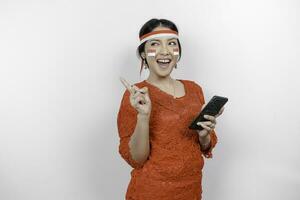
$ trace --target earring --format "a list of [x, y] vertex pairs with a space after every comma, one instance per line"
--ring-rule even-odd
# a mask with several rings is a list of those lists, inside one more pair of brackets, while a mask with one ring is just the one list
[[143, 63], [144, 69], [148, 69], [148, 67], [145, 61], [145, 59], [143, 59]]
[[145, 65], [145, 61], [146, 60], [142, 59], [141, 64], [141, 70], [142, 68], [147, 69], [148, 68], [146, 64]]
[[[177, 64], [176, 62], [175, 69], [177, 69]], [[177, 63], [179, 60], [179, 56], [177, 59]]]

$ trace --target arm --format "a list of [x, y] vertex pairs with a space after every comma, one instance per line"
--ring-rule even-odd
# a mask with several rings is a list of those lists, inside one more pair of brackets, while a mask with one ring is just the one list
[[209, 134], [204, 137], [201, 137], [199, 134], [199, 141], [201, 149], [201, 150], [203, 154], [206, 158], [212, 158], [213, 156], [212, 151], [216, 145], [218, 140], [217, 136], [214, 130], [212, 130]]
[[131, 157], [137, 162], [142, 164], [146, 161], [148, 157], [150, 152], [149, 135], [149, 117], [145, 115], [139, 114], [137, 116], [137, 121], [134, 132], [130, 138], [129, 145]]
[[[206, 158], [211, 158], [213, 157], [212, 152], [213, 148], [215, 147], [218, 140], [216, 133], [214, 130], [211, 130], [205, 137], [201, 137], [199, 133], [199, 141], [201, 149], [201, 150], [203, 154]], [[205, 101], [203, 91], [201, 87], [195, 81], [194, 84], [196, 90], [197, 96], [198, 94], [199, 99], [203, 106], [205, 103]]]
[[129, 98], [129, 93], [127, 89], [123, 96], [119, 110], [117, 118], [117, 123], [119, 136], [120, 140], [119, 147], [119, 152], [122, 157], [131, 167], [136, 168], [141, 168], [143, 165], [149, 154], [149, 121], [150, 117], [143, 115], [141, 115], [131, 106]]
[[202, 151], [204, 151], [208, 150], [211, 146], [211, 137], [209, 133], [208, 135], [207, 135], [203, 137], [202, 138], [199, 134], [199, 140], [200, 146]]

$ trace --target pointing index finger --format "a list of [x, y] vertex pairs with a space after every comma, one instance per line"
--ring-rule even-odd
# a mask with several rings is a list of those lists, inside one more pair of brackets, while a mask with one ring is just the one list
[[136, 90], [133, 85], [129, 84], [124, 78], [120, 77], [120, 80], [124, 86], [128, 89], [130, 93], [135, 93]]
[[126, 87], [129, 91], [131, 87], [130, 86], [130, 85], [124, 78], [120, 77], [120, 80], [125, 87]]

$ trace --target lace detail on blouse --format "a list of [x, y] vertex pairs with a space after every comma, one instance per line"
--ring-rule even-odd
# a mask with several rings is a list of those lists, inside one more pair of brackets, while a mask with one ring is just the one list
[[202, 89], [198, 84], [193, 81], [185, 80], [179, 80], [184, 84], [185, 90], [185, 96], [177, 99], [144, 81], [134, 84], [141, 88], [145, 86], [148, 87], [149, 95], [152, 103], [152, 107], [149, 124], [150, 155], [144, 163], [139, 163], [132, 159], [129, 147], [129, 140], [134, 131], [137, 120], [137, 111], [131, 106], [129, 98], [130, 93], [126, 89], [123, 95], [117, 118], [118, 131], [120, 140], [119, 148], [119, 152], [124, 160], [133, 168], [131, 172], [131, 179], [126, 192], [126, 200], [151, 200], [155, 199], [166, 200], [197, 200], [201, 199], [202, 188], [201, 184], [202, 176], [202, 170], [204, 163], [204, 158], [212, 158], [212, 151], [216, 145], [217, 141], [217, 136], [214, 130], [211, 133], [211, 143], [209, 148], [205, 151], [201, 151], [198, 135], [197, 131], [189, 129], [188, 126], [197, 115], [205, 102]]

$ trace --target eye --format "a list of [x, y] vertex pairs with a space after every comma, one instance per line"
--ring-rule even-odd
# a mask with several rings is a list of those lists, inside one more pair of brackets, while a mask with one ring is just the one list
[[160, 44], [156, 42], [155, 42], [150, 43], [151, 46], [156, 46]]
[[174, 41], [170, 41], [172, 42], [169, 42], [169, 44], [174, 45], [178, 44]]

